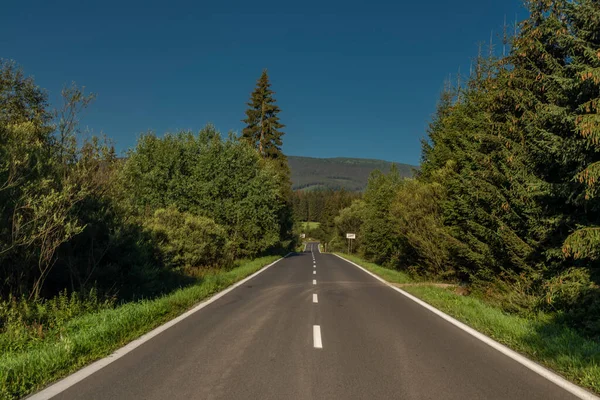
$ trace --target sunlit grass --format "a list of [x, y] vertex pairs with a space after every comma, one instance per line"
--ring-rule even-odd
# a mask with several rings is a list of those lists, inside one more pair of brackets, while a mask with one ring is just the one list
[[343, 253], [335, 253], [338, 254], [349, 260], [354, 262], [359, 265], [383, 278], [385, 280], [391, 283], [399, 283], [401, 284], [413, 282], [410, 276], [404, 272], [383, 267], [373, 263], [364, 260], [357, 256]]

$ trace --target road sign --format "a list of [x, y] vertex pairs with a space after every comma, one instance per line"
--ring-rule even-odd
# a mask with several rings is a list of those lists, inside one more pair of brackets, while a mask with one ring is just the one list
[[305, 238], [305, 234], [303, 233], [299, 236], [303, 239]]
[[354, 233], [347, 233], [346, 236], [347, 239], [356, 239], [356, 234]]

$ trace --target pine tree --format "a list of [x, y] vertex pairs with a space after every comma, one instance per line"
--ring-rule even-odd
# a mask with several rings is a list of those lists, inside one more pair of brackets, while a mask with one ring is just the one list
[[575, 201], [585, 207], [585, 212], [580, 214], [577, 222], [579, 229], [570, 235], [565, 242], [563, 250], [566, 255], [576, 258], [599, 259], [600, 255], [600, 224], [599, 213], [600, 209], [598, 180], [600, 180], [600, 5], [597, 1], [587, 0], [581, 0], [574, 3], [569, 4], [566, 14], [573, 35], [569, 36], [570, 62], [570, 77], [573, 88], [571, 95], [574, 101], [575, 111], [575, 134], [585, 140], [587, 157], [585, 165], [576, 173], [574, 181], [582, 185], [585, 189], [579, 192]]
[[507, 279], [531, 270], [530, 260], [537, 247], [537, 235], [530, 235], [530, 229], [539, 216], [539, 209], [533, 200], [535, 178], [527, 166], [522, 139], [519, 134], [523, 106], [518, 91], [510, 85], [511, 69], [504, 59], [484, 58], [480, 55], [477, 59], [476, 72], [461, 91], [460, 97], [451, 90], [444, 90], [437, 113], [429, 130], [429, 141], [424, 143], [421, 174], [418, 178], [425, 183], [434, 183], [440, 179], [435, 178], [443, 170], [444, 179], [439, 182], [444, 191], [442, 211], [443, 220], [449, 234], [454, 239], [448, 244], [460, 277], [471, 280], [493, 281], [502, 275]]
[[252, 146], [277, 174], [279, 178], [279, 195], [285, 206], [280, 211], [278, 216], [281, 228], [280, 234], [281, 238], [291, 238], [293, 234], [293, 212], [291, 182], [291, 174], [286, 157], [281, 150], [283, 133], [280, 129], [285, 127], [279, 120], [280, 108], [276, 105], [276, 101], [273, 96], [275, 92], [270, 89], [271, 85], [265, 68], [258, 80], [255, 90], [252, 92], [250, 100], [247, 104], [246, 117], [243, 121], [246, 125], [242, 132], [242, 138]]
[[280, 108], [275, 104], [274, 93], [270, 88], [271, 86], [266, 68], [258, 79], [256, 87], [251, 96], [246, 113], [247, 118], [242, 121], [247, 125], [242, 132], [242, 138], [256, 148], [263, 158], [270, 159], [279, 159], [284, 162], [285, 158], [281, 150], [283, 133], [280, 129], [286, 127], [279, 120]]

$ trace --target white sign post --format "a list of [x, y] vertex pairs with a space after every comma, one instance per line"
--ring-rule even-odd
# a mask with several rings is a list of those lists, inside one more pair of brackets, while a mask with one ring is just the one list
[[352, 250], [352, 241], [356, 239], [356, 234], [354, 233], [348, 233], [347, 232], [346, 237], [348, 240], [348, 253], [351, 254]]

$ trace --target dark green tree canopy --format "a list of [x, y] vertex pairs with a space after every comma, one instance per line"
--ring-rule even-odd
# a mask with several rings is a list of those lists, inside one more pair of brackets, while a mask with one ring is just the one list
[[276, 105], [276, 101], [273, 96], [274, 92], [270, 89], [271, 85], [268, 78], [267, 70], [263, 70], [255, 89], [252, 93], [250, 101], [246, 104], [250, 107], [246, 110], [246, 117], [243, 121], [246, 125], [242, 132], [242, 138], [256, 148], [263, 158], [272, 159], [285, 159], [281, 149], [283, 132], [280, 130], [286, 126], [280, 123], [279, 118], [280, 108]]

